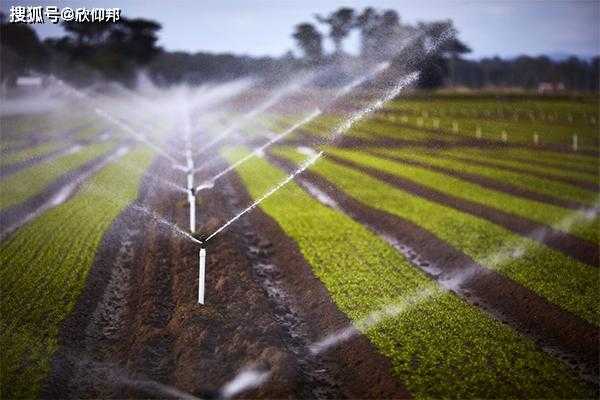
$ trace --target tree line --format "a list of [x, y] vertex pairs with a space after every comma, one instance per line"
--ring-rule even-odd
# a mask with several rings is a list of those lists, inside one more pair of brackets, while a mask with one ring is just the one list
[[[395, 10], [379, 10], [369, 7], [359, 11], [345, 6], [325, 15], [315, 15], [314, 20], [296, 25], [291, 34], [299, 50], [297, 56], [291, 51], [280, 57], [253, 57], [228, 54], [169, 52], [157, 46], [160, 24], [151, 20], [122, 18], [114, 24], [64, 22], [65, 36], [58, 38], [51, 38], [41, 41], [29, 25], [7, 23], [5, 16], [0, 14], [0, 79], [4, 87], [15, 85], [17, 77], [34, 72], [53, 74], [78, 85], [87, 85], [104, 78], [132, 85], [139, 70], [145, 71], [155, 83], [165, 85], [182, 82], [195, 83], [234, 79], [248, 76], [267, 77], [273, 79], [301, 69], [340, 66], [334, 71], [341, 71], [343, 65], [357, 65], [387, 61], [396, 69], [406, 73], [417, 69], [420, 73], [418, 87], [432, 89], [444, 86], [464, 86], [473, 88], [500, 87], [536, 88], [542, 82], [560, 83], [570, 90], [598, 90], [598, 57], [588, 61], [572, 57], [562, 61], [555, 61], [547, 57], [520, 57], [513, 59], [488, 58], [480, 60], [467, 60], [462, 57], [471, 49], [460, 40], [458, 31], [451, 20], [407, 24]], [[343, 49], [348, 36], [355, 31], [359, 35], [359, 47], [357, 55]], [[331, 41], [332, 52], [326, 52], [325, 40]]]

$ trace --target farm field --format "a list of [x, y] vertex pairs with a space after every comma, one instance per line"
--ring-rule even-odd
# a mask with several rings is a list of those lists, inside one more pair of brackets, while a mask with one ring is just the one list
[[[98, 94], [89, 110], [70, 116], [71, 103], [43, 113], [2, 115], [0, 150], [0, 345], [3, 349], [0, 371], [0, 398], [595, 398], [599, 397], [600, 273], [600, 148], [598, 96], [407, 93], [374, 107], [368, 95], [318, 102], [320, 115], [293, 104], [256, 114], [227, 103], [217, 112], [208, 88], [206, 98], [180, 88], [159, 96]], [[199, 248], [206, 249], [206, 281], [199, 280]], [[204, 285], [205, 304], [197, 304], [201, 281]], [[145, 119], [135, 112], [145, 108]]]

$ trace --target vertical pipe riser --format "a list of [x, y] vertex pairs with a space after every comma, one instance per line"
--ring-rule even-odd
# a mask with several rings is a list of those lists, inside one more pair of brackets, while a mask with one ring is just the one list
[[205, 271], [206, 251], [203, 247], [199, 252], [199, 264], [198, 287], [198, 303], [204, 305], [205, 297]]

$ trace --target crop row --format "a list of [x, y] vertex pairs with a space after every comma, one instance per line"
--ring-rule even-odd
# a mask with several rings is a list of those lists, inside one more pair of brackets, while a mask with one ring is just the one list
[[[552, 205], [518, 197], [494, 190], [441, 173], [432, 171], [428, 169], [369, 155], [362, 152], [328, 148], [328, 152], [360, 164], [380, 170], [406, 179], [444, 193], [481, 204], [547, 225], [551, 225], [557, 229], [564, 229], [561, 224], [564, 220], [573, 219], [573, 234], [594, 242], [598, 242], [598, 231], [599, 227], [597, 219], [590, 218], [583, 212], [579, 212]], [[410, 150], [394, 151], [392, 154], [407, 154]], [[388, 153], [385, 149], [380, 152], [384, 154]], [[378, 148], [373, 151], [378, 153]]]
[[3, 356], [0, 373], [0, 384], [3, 398], [33, 398], [37, 396], [42, 381], [49, 371], [51, 358], [58, 346], [57, 339], [60, 326], [72, 309], [84, 287], [87, 275], [103, 235], [117, 215], [138, 195], [138, 187], [143, 171], [150, 162], [151, 154], [146, 150], [135, 150], [93, 176], [77, 195], [67, 202], [45, 213], [35, 220], [19, 229], [14, 235], [0, 245], [0, 290], [2, 297], [0, 304], [1, 325], [0, 340]]
[[561, 182], [534, 176], [524, 173], [509, 171], [497, 168], [471, 164], [467, 162], [463, 162], [445, 157], [441, 152], [415, 148], [407, 149], [381, 150], [383, 153], [391, 155], [399, 155], [413, 160], [447, 168], [457, 171], [479, 175], [513, 185], [520, 188], [526, 189], [561, 199], [575, 202], [591, 206], [595, 205], [597, 198], [596, 193]]
[[70, 171], [74, 170], [88, 162], [107, 153], [117, 145], [114, 141], [113, 141], [86, 146], [70, 154], [65, 155], [49, 162], [44, 162], [12, 174], [2, 181], [2, 190], [0, 193], [0, 210], [16, 205], [41, 192], [51, 183]]
[[540, 121], [554, 124], [558, 123], [572, 126], [585, 127], [597, 125], [598, 121], [597, 99], [578, 101], [550, 101], [546, 100], [538, 101], [534, 100], [518, 101], [477, 98], [447, 98], [443, 96], [439, 96], [420, 100], [411, 98], [406, 98], [388, 103], [387, 109], [413, 115], [447, 117], [468, 117], [480, 119], [489, 119], [521, 121]]
[[[368, 176], [354, 169], [343, 166], [325, 159], [315, 165], [314, 170], [352, 197], [363, 203], [415, 223], [469, 256], [482, 266], [498, 271], [562, 308], [571, 312], [596, 325], [600, 325], [600, 282], [597, 278], [597, 269], [577, 261], [555, 250], [549, 248], [531, 239], [523, 237], [486, 220], [422, 198]], [[282, 149], [277, 153], [296, 162], [305, 157], [292, 149]]]
[[[291, 183], [261, 204], [261, 208], [278, 222], [287, 235], [294, 239], [316, 275], [326, 287], [338, 308], [349, 316], [383, 354], [390, 358], [396, 375], [417, 398], [470, 397], [493, 397], [497, 398], [520, 397], [578, 397], [587, 395], [585, 387], [571, 375], [565, 365], [537, 349], [532, 342], [490, 316], [443, 289], [413, 266], [393, 248], [372, 232], [343, 214], [326, 207], [314, 200], [294, 183]], [[257, 198], [285, 176], [283, 172], [269, 165], [265, 160], [254, 158], [236, 169], [253, 198]], [[395, 311], [372, 326], [362, 323], [364, 319], [391, 309]], [[231, 163], [248, 153], [245, 149], [229, 150], [225, 155]], [[374, 193], [383, 188], [377, 183], [350, 180], [346, 183], [359, 188], [368, 183]], [[372, 202], [381, 204], [380, 199], [371, 199]]]

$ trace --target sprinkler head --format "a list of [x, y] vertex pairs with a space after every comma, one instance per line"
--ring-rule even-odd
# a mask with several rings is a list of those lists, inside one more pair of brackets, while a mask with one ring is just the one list
[[210, 189], [214, 187], [214, 182], [212, 181], [206, 181], [202, 183], [199, 186], [195, 188], [196, 192], [198, 192], [205, 189]]
[[202, 231], [198, 231], [190, 234], [195, 239], [203, 243], [209, 235]]

